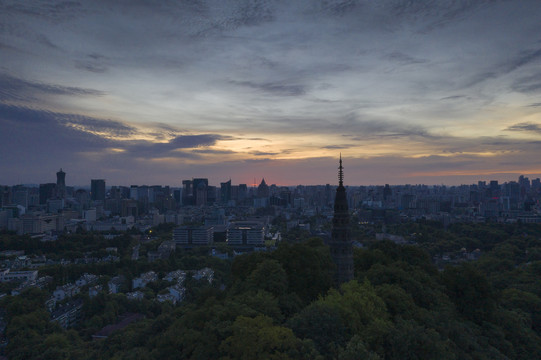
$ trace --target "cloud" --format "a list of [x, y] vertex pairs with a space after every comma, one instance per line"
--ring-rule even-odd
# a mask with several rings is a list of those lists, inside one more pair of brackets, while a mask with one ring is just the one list
[[189, 149], [202, 148], [215, 145], [218, 140], [226, 140], [230, 137], [214, 134], [200, 134], [196, 135], [180, 135], [166, 142], [155, 142], [139, 140], [133, 141], [127, 141], [116, 144], [125, 150], [123, 156], [131, 156], [139, 158], [151, 159], [156, 158], [197, 158], [202, 149], [196, 149], [197, 151], [185, 151]]
[[418, 64], [427, 63], [428, 61], [429, 60], [416, 58], [398, 51], [396, 51], [387, 55], [386, 58], [392, 61], [400, 63], [402, 65]]
[[0, 119], [3, 129], [1, 141], [9, 143], [13, 133], [25, 139], [24, 143], [30, 143], [37, 147], [41, 144], [46, 148], [57, 149], [72, 149], [78, 151], [94, 151], [109, 148], [116, 148], [122, 150], [122, 154], [148, 158], [163, 156], [182, 156], [186, 155], [176, 150], [209, 146], [213, 145], [219, 140], [228, 140], [232, 137], [213, 134], [181, 135], [175, 137], [166, 142], [154, 142], [146, 140], [129, 140], [135, 135], [142, 135], [141, 131], [135, 127], [118, 121], [103, 119], [98, 119], [75, 114], [65, 114], [17, 106], [0, 104]]
[[263, 138], [255, 137], [251, 138], [246, 138], [246, 140], [259, 141], [263, 141], [272, 142], [271, 140]]
[[9, 170], [10, 180], [5, 179], [1, 181], [17, 182], [23, 172], [22, 180], [40, 182], [47, 181], [46, 173], [61, 167], [70, 169], [70, 179], [84, 185], [90, 178], [105, 177], [123, 185], [127, 179], [143, 179], [156, 177], [144, 175], [152, 169], [156, 169], [156, 174], [174, 174], [173, 169], [188, 161], [200, 160], [203, 154], [214, 156], [229, 154], [231, 152], [204, 149], [220, 140], [230, 140], [230, 136], [211, 134], [183, 135], [177, 136], [166, 142], [160, 143], [149, 140], [126, 140], [133, 136], [147, 135], [133, 126], [113, 120], [100, 119], [74, 114], [65, 114], [11, 105], [0, 104], [0, 168]]
[[322, 8], [322, 12], [329, 14], [333, 16], [342, 16], [353, 11], [357, 7], [359, 6], [359, 1], [353, 0], [335, 0], [331, 1], [324, 1], [319, 3]]
[[[116, 168], [126, 176], [138, 164], [177, 177], [174, 171], [192, 172], [187, 163], [194, 159], [214, 164], [196, 168], [209, 174], [220, 167], [218, 158], [237, 159], [243, 156], [274, 158], [284, 154], [283, 147], [295, 147], [290, 156], [317, 156], [317, 147], [325, 154], [339, 150], [368, 158], [395, 154], [397, 159], [412, 156], [424, 158], [407, 164], [457, 164], [473, 154], [487, 157], [520, 153], [528, 159], [536, 145], [513, 139], [523, 134], [540, 134], [530, 122], [533, 108], [541, 107], [532, 96], [541, 92], [541, 77], [535, 73], [541, 57], [539, 12], [541, 4], [532, 0], [519, 7], [514, 2], [437, 0], [417, 1], [388, 0], [376, 1], [333, 0], [307, 1], [165, 0], [161, 1], [127, 0], [68, 1], [6, 0], [0, 3], [0, 47], [3, 53], [0, 68], [0, 103], [22, 105], [16, 108], [3, 107], [2, 140], [12, 131], [14, 135], [2, 149], [3, 165], [10, 157], [26, 163], [39, 156], [44, 164], [52, 160], [43, 154], [87, 164], [89, 169]], [[237, 154], [221, 143], [234, 137]], [[509, 117], [516, 123], [504, 132]], [[430, 154], [442, 155], [434, 160], [425, 157]], [[389, 168], [401, 164], [388, 160]], [[269, 141], [249, 143], [247, 139]], [[152, 162], [158, 158], [163, 167]], [[137, 178], [135, 170], [128, 178]]]
[[440, 29], [463, 20], [473, 13], [475, 9], [481, 7], [490, 0], [479, 0], [471, 2], [450, 0], [428, 1], [415, 1], [411, 2], [397, 0], [399, 1], [390, 1], [389, 3], [393, 15], [398, 16], [404, 21], [413, 22], [421, 22], [419, 33], [426, 33]]
[[508, 73], [533, 62], [541, 58], [541, 48], [534, 50], [526, 50], [522, 51], [514, 58], [505, 65], [507, 65], [505, 71]]
[[79, 115], [61, 114], [57, 114], [54, 116], [66, 126], [70, 126], [86, 132], [97, 133], [107, 136], [118, 137], [128, 137], [139, 133], [138, 129], [134, 127], [118, 121], [111, 120], [97, 119]]
[[215, 149], [194, 149], [190, 152], [201, 154], [223, 155], [225, 155], [236, 154], [237, 152], [231, 150]]
[[242, 161], [249, 164], [265, 163], [268, 163], [273, 161], [273, 159], [269, 158], [262, 158], [258, 159], [246, 159]]
[[256, 151], [251, 151], [250, 154], [257, 156], [272, 156], [280, 154], [280, 152], [274, 152]]
[[350, 144], [348, 145], [333, 145], [323, 146], [324, 149], [337, 150], [343, 149], [347, 149], [352, 147], [355, 146]]
[[15, 16], [23, 15], [38, 18], [44, 19], [53, 23], [57, 23], [65, 21], [81, 15], [82, 5], [76, 1], [61, 1], [56, 3], [50, 2], [28, 1], [22, 2], [16, 1], [9, 4], [5, 4], [2, 10]]
[[536, 133], [541, 134], [541, 125], [539, 124], [532, 123], [528, 122], [523, 122], [525, 123], [520, 123], [510, 126], [504, 130], [511, 131], [532, 132]]
[[261, 91], [268, 94], [278, 96], [300, 96], [305, 94], [306, 90], [305, 86], [301, 85], [294, 85], [276, 82], [270, 83], [257, 83], [249, 81], [238, 81], [230, 80], [229, 83]]
[[458, 100], [463, 99], [468, 97], [464, 95], [450, 95], [452, 96], [447, 96], [440, 99], [441, 100]]
[[104, 65], [92, 63], [91, 62], [75, 61], [75, 67], [79, 69], [85, 70], [94, 73], [104, 73], [107, 71], [107, 67], [104, 66]]
[[[474, 75], [467, 85], [467, 87], [479, 84], [487, 80], [494, 79], [513, 72], [534, 62], [541, 59], [541, 49], [532, 50], [523, 50], [509, 59], [501, 62], [491, 67], [489, 71], [485, 71]], [[533, 76], [524, 77], [517, 80], [512, 84], [512, 88], [516, 91], [527, 93], [530, 92], [538, 92], [541, 88], [540, 75], [538, 74]]]
[[76, 87], [68, 87], [59, 85], [28, 81], [8, 75], [4, 73], [0, 73], [0, 101], [13, 100], [32, 101], [43, 95], [55, 95], [78, 96], [101, 96], [105, 95], [105, 92], [93, 89], [89, 89]]
[[377, 137], [384, 138], [405, 138], [410, 137], [437, 138], [437, 136], [431, 133], [423, 126], [412, 124], [396, 122], [380, 119], [370, 119], [364, 120], [362, 115], [350, 114], [337, 121], [331, 123], [326, 126], [325, 131], [333, 131], [337, 133], [349, 132], [345, 136], [353, 139], [360, 140]]
[[85, 145], [84, 139], [91, 139], [91, 143], [99, 142], [100, 146], [113, 143], [109, 138], [122, 136], [125, 137], [138, 133], [136, 128], [118, 121], [103, 119], [99, 119], [81, 115], [73, 114], [60, 113], [20, 106], [0, 104], [0, 118], [6, 130], [4, 140], [6, 142], [9, 138], [9, 131], [24, 130], [34, 134], [36, 138], [29, 137], [28, 141], [34, 143], [38, 143], [51, 140], [48, 136], [53, 139], [60, 136], [64, 142], [68, 139], [69, 144], [78, 148]]
[[521, 78], [516, 80], [512, 86], [512, 89], [518, 92], [523, 93], [536, 93], [541, 92], [541, 73], [527, 77]]

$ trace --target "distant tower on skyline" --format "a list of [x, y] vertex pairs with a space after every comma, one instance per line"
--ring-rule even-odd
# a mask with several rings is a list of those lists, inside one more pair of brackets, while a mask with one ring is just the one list
[[106, 189], [106, 184], [104, 179], [91, 179], [91, 200], [96, 201], [105, 201]]
[[350, 238], [349, 217], [349, 212], [346, 194], [346, 190], [342, 183], [344, 178], [343, 171], [342, 160], [340, 154], [338, 179], [339, 185], [336, 190], [334, 206], [333, 226], [330, 245], [331, 255], [336, 266], [336, 271], [334, 277], [335, 285], [339, 286], [341, 284], [350, 281], [354, 276], [352, 242]]
[[257, 189], [257, 196], [261, 198], [265, 198], [269, 196], [269, 188], [265, 181], [264, 177]]
[[57, 178], [56, 187], [57, 197], [62, 199], [65, 198], [66, 193], [65, 178], [66, 174], [61, 168], [56, 174]]

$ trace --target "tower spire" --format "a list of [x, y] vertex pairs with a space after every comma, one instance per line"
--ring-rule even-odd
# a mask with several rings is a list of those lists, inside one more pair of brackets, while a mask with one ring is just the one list
[[340, 152], [339, 167], [339, 173], [338, 178], [339, 182], [339, 186], [343, 187], [343, 179], [344, 175], [343, 174], [343, 170], [341, 154]]
[[337, 286], [354, 278], [353, 265], [353, 258], [352, 243], [350, 237], [348, 204], [346, 190], [343, 184], [344, 177], [343, 172], [342, 158], [340, 153], [339, 166], [339, 173], [338, 175], [339, 185], [336, 190], [334, 206], [333, 226], [331, 235], [330, 244], [331, 255], [336, 265], [336, 271], [334, 275], [334, 279]]

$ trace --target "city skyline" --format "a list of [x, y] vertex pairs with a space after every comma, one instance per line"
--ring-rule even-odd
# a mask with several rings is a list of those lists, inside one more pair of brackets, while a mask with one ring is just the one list
[[234, 183], [252, 184], [254, 178], [283, 186], [337, 184], [334, 165], [341, 151], [347, 171], [348, 185], [415, 184], [471, 184], [481, 180], [516, 181], [519, 175], [540, 178], [539, 149], [541, 145], [541, 22], [541, 4], [537, 1], [358, 1], [285, 2], [273, 1], [205, 1], [189, 3], [165, 2], [150, 5], [144, 2], [70, 2], [4, 1], [0, 7], [0, 185], [54, 182], [54, 172], [61, 168], [67, 173], [66, 185], [79, 186], [90, 184], [90, 179], [106, 179], [108, 185], [157, 184], [180, 186], [181, 180], [195, 177], [208, 178], [214, 185], [232, 178]]
[[[339, 186], [340, 181], [322, 184], [299, 184], [287, 185], [267, 182], [264, 177], [254, 178], [249, 183], [235, 182], [231, 179], [214, 182], [202, 177], [190, 176], [183, 178], [177, 183], [144, 183], [133, 181], [128, 184], [109, 183], [106, 179], [99, 179], [89, 178], [86, 184], [80, 184], [70, 183], [65, 181], [67, 173], [60, 169], [57, 173], [57, 180], [56, 184], [58, 187], [58, 174], [63, 173], [61, 183], [62, 189], [67, 187], [91, 190], [93, 184], [100, 182], [104, 182], [105, 188], [109, 189], [113, 187], [128, 187], [132, 186], [139, 187], [165, 186], [175, 188], [183, 188], [186, 181], [191, 182], [195, 180], [202, 180], [206, 181], [208, 186], [220, 187], [220, 185], [228, 183], [232, 185], [245, 185], [251, 188], [256, 188], [263, 183], [267, 186], [287, 187], [291, 188], [299, 186], [323, 186], [330, 185], [335, 187]], [[446, 186], [476, 186], [483, 183], [486, 186], [493, 182], [500, 185], [511, 183], [519, 183], [524, 179], [529, 182], [539, 181], [539, 177], [535, 178], [521, 173], [517, 178], [501, 181], [494, 179], [478, 179], [470, 183], [463, 183], [455, 185], [449, 184], [404, 183], [400, 184], [377, 183], [371, 184], [344, 184], [345, 188], [352, 187], [380, 187], [384, 185], [395, 186], [427, 186], [431, 187]], [[55, 184], [51, 177], [45, 181], [37, 182], [19, 182], [12, 184], [0, 184], [0, 186], [20, 186], [37, 187], [41, 185]]]

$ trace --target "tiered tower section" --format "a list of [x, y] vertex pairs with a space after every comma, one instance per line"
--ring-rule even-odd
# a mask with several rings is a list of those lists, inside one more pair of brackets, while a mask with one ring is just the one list
[[349, 212], [346, 194], [346, 190], [342, 183], [344, 178], [343, 171], [342, 160], [340, 155], [338, 179], [340, 184], [337, 189], [335, 198], [332, 235], [330, 244], [331, 254], [336, 266], [336, 270], [334, 279], [337, 286], [354, 278], [352, 242], [350, 238], [349, 217]]

